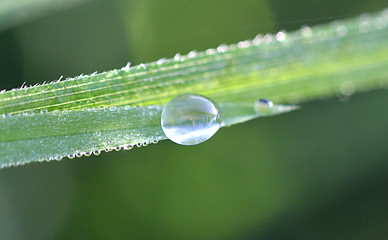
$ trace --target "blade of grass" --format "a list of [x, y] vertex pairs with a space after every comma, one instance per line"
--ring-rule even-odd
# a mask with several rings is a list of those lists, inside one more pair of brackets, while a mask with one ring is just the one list
[[124, 148], [129, 149], [136, 145], [140, 146], [146, 143], [156, 142], [163, 138], [163, 132], [160, 126], [160, 118], [161, 106], [142, 106], [140, 107], [118, 107], [89, 109], [85, 110], [45, 112], [15, 115], [0, 119], [0, 132], [2, 133], [0, 137], [1, 146], [0, 157], [0, 166], [20, 165], [32, 161], [54, 160], [59, 160], [65, 156], [72, 157], [88, 156], [93, 153], [97, 155], [103, 150], [108, 151]]
[[[66, 156], [70, 158], [85, 156], [98, 155], [103, 151], [122, 150], [129, 150], [135, 146], [140, 147], [166, 139], [160, 124], [163, 106], [151, 106], [101, 108], [67, 111], [61, 111], [17, 114], [0, 118], [0, 143], [1, 147], [0, 154], [0, 167], [22, 165], [31, 161], [59, 160]], [[221, 109], [224, 116], [224, 126], [229, 126], [261, 116], [273, 115], [293, 110], [296, 108], [280, 109], [275, 106], [272, 112], [257, 113], [254, 109], [253, 104], [222, 104]]]
[[[1, 119], [0, 138], [0, 162], [3, 166], [50, 159], [57, 159], [67, 155], [79, 155], [111, 148], [156, 141], [165, 138], [161, 131], [159, 118], [162, 107], [167, 101], [178, 95], [192, 92], [202, 94], [213, 99], [221, 105], [236, 104], [241, 107], [251, 103], [260, 98], [267, 98], [276, 103], [295, 103], [337, 95], [350, 95], [355, 92], [381, 88], [388, 84], [388, 41], [388, 10], [382, 12], [311, 28], [305, 27], [299, 31], [288, 34], [281, 32], [275, 35], [258, 36], [252, 41], [245, 41], [229, 46], [222, 45], [215, 49], [209, 49], [203, 52], [191, 52], [185, 56], [176, 55], [173, 59], [164, 59], [151, 63], [110, 71], [42, 85], [5, 91], [0, 94], [0, 113], [4, 114]], [[243, 121], [236, 110], [230, 117], [238, 117], [231, 124]], [[92, 137], [98, 132], [105, 132], [104, 137]], [[126, 107], [133, 110], [124, 111]]]

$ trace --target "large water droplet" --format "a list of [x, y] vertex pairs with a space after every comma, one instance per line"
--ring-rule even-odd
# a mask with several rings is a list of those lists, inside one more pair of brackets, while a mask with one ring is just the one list
[[219, 107], [211, 100], [204, 96], [197, 94], [186, 94], [176, 97], [166, 104], [162, 112], [161, 119], [162, 128], [166, 136], [173, 142], [183, 145], [193, 145], [201, 143], [207, 140], [217, 132], [221, 125], [221, 115]]

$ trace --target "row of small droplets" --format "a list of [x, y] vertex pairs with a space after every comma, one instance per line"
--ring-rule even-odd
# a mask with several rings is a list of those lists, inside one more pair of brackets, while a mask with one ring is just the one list
[[[89, 108], [86, 107], [78, 109], [73, 109], [69, 110], [67, 109], [50, 111], [50, 114], [60, 114], [74, 112], [82, 112], [86, 111], [93, 112], [97, 112], [103, 110], [112, 112], [117, 111], [122, 108], [125, 110], [129, 110], [138, 108], [140, 106], [112, 106], [108, 107], [102, 106], [101, 107]], [[36, 114], [44, 114], [49, 113], [49, 109], [36, 109], [32, 110], [28, 110], [23, 112], [15, 113], [5, 113], [0, 115], [1, 118], [11, 117], [24, 116], [30, 116]], [[161, 106], [150, 106], [147, 108], [152, 109], [157, 109]], [[154, 116], [154, 112], [150, 112], [151, 117], [153, 114]]]
[[[369, 14], [365, 13], [360, 15], [359, 18], [358, 28], [361, 33], [367, 33], [372, 29], [374, 28], [378, 30], [382, 30], [386, 28], [388, 24], [388, 8], [381, 13], [381, 15], [376, 18], [372, 18]], [[336, 33], [341, 37], [346, 36], [348, 30], [346, 26], [338, 21], [334, 21], [332, 24], [333, 27], [335, 27]], [[313, 34], [313, 30], [308, 26], [305, 25], [301, 27], [300, 32], [301, 36], [307, 38], [311, 37]], [[319, 32], [317, 33], [323, 36], [325, 35], [321, 32]]]
[[[138, 143], [134, 145], [130, 145], [132, 144], [121, 146], [108, 148], [103, 150], [97, 150], [89, 152], [79, 152], [75, 154], [71, 154], [67, 156], [70, 159], [74, 159], [75, 157], [90, 156], [93, 154], [97, 156], [101, 154], [102, 151], [106, 152], [110, 152], [114, 150], [116, 151], [125, 150], [130, 150], [134, 148], [135, 146], [138, 147], [146, 146], [150, 144], [155, 144], [159, 142], [156, 139], [148, 142], [146, 142]], [[58, 156], [51, 159], [48, 160], [60, 160], [63, 158]]]
[[[274, 35], [269, 33], [264, 35], [260, 34], [259, 34], [252, 40], [247, 40], [241, 41], [236, 44], [232, 45], [220, 44], [216, 49], [212, 48], [206, 50], [205, 53], [208, 55], [213, 55], [213, 54], [226, 52], [232, 49], [235, 49], [236, 47], [240, 49], [249, 48], [253, 46], [257, 46], [263, 43], [267, 43], [266, 44], [277, 41], [278, 42], [282, 42], [286, 40], [287, 35], [285, 30], [282, 30], [275, 34]], [[191, 52], [187, 55], [190, 59], [190, 56], [194, 54]]]
[[[204, 52], [208, 55], [225, 52], [236, 47], [241, 48], [248, 48], [252, 46], [256, 46], [262, 43], [281, 42], [285, 41], [287, 37], [287, 34], [285, 30], [281, 30], [275, 34], [271, 34], [269, 33], [264, 35], [260, 34], [256, 36], [253, 40], [249, 40], [241, 41], [236, 44], [230, 45], [222, 44], [215, 48], [209, 48]], [[369, 31], [371, 26], [371, 19], [369, 14], [363, 14], [359, 17], [360, 19], [359, 28], [361, 32], [365, 33]], [[377, 29], [383, 29], [387, 26], [388, 18], [388, 8], [383, 11], [379, 17], [375, 18], [374, 24], [376, 25]], [[200, 54], [195, 50], [190, 52], [186, 55], [177, 54], [172, 58], [178, 62], [184, 62], [184, 60], [194, 58]], [[334, 21], [333, 25], [337, 26], [337, 34], [342, 36], [347, 34], [347, 27]], [[312, 35], [312, 29], [308, 26], [301, 26], [300, 32], [304, 37], [308, 37]], [[155, 62], [159, 65], [164, 64], [167, 60], [166, 58], [162, 58]], [[134, 68], [141, 69], [146, 69], [148, 64], [140, 64]], [[123, 70], [130, 70], [130, 63], [129, 63], [121, 69]]]
[[[134, 148], [135, 146], [138, 147], [146, 146], [150, 144], [154, 144], [158, 143], [159, 140], [155, 139], [151, 141], [147, 141], [135, 144], [136, 145], [130, 145], [132, 144], [127, 145], [109, 148], [102, 150], [96, 150], [88, 152], [78, 152], [75, 154], [71, 154], [64, 157], [66, 157], [70, 159], [79, 158], [83, 156], [87, 157], [92, 155], [92, 154], [96, 156], [100, 155], [102, 151], [107, 152], [113, 151], [113, 150], [117, 151], [124, 150], [130, 150]], [[46, 162], [55, 160], [58, 161], [63, 160], [64, 156], [57, 155], [54, 157], [52, 157], [45, 159], [38, 160], [38, 162]], [[1, 168], [5, 167], [20, 166], [24, 165], [28, 162], [16, 162], [14, 163], [9, 163], [1, 164], [0, 166]]]
[[[183, 67], [183, 65], [177, 63], [183, 63], [190, 59], [198, 59], [205, 56], [214, 55], [218, 53], [225, 53], [234, 49], [239, 48], [241, 49], [259, 45], [262, 43], [281, 42], [285, 40], [287, 35], [285, 31], [280, 31], [274, 35], [270, 34], [263, 35], [259, 34], [252, 40], [242, 41], [236, 44], [231, 45], [221, 44], [216, 48], [212, 48], [208, 49], [204, 52], [191, 51], [186, 55], [177, 54], [171, 59], [162, 58], [153, 63], [148, 63], [146, 64], [142, 63], [136, 66], [131, 67], [130, 63], [120, 69], [123, 71], [134, 70], [146, 70], [151, 67], [155, 64], [161, 69], [167, 70], [176, 68]], [[184, 82], [179, 78], [175, 80], [170, 82], [161, 82], [151, 87], [151, 88], [155, 88], [182, 83]], [[161, 77], [157, 75], [151, 78], [146, 78], [142, 81], [152, 81], [156, 80]], [[114, 74], [118, 74], [118, 70], [113, 70]], [[137, 91], [141, 94], [141, 88]], [[148, 85], [148, 90], [150, 87]], [[176, 63], [174, 66], [174, 62]]]

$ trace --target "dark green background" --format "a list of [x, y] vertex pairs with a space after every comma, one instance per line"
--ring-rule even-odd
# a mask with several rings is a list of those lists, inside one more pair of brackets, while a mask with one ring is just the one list
[[[221, 130], [210, 140], [197, 146], [181, 146], [168, 141], [129, 151], [114, 152], [71, 160], [65, 159], [60, 162], [36, 163], [21, 167], [0, 170], [0, 239], [296, 239], [387, 239], [388, 233], [388, 126], [387, 89], [354, 95], [345, 99], [337, 97], [303, 104], [301, 110], [275, 117], [259, 119]], [[184, 54], [193, 49], [204, 50], [222, 43], [232, 43], [254, 37], [257, 33], [274, 32], [281, 29], [292, 31], [305, 24], [312, 25], [383, 9], [386, 5], [386, 1], [346, 0], [339, 1], [303, 0], [241, 1], [201, 0], [191, 1], [169, 0], [123, 1], [95, 1], [63, 11], [52, 13], [0, 33], [1, 52], [0, 59], [0, 87], [8, 89], [20, 86], [25, 80], [28, 85], [56, 79], [121, 67], [129, 60], [134, 64], [172, 56], [177, 52]]]

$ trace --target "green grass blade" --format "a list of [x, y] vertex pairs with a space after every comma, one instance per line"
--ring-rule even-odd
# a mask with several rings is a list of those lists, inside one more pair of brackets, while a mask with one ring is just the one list
[[[20, 165], [33, 161], [60, 160], [64, 157], [74, 158], [93, 154], [98, 155], [103, 151], [122, 150], [129, 150], [135, 146], [140, 147], [166, 139], [161, 127], [161, 113], [164, 106], [151, 106], [101, 108], [67, 111], [61, 111], [19, 114], [15, 115], [3, 115], [0, 120], [0, 167]], [[253, 104], [222, 104], [220, 109], [223, 113], [224, 127], [250, 120], [256, 117], [271, 115], [293, 110], [293, 108], [278, 112], [275, 105], [273, 113], [267, 112], [261, 113], [255, 111]]]
[[0, 119], [0, 143], [1, 147], [0, 154], [0, 166], [19, 165], [33, 161], [54, 160], [59, 160], [65, 156], [71, 157], [95, 154], [99, 154], [102, 150], [109, 151], [115, 149], [130, 149], [136, 144], [139, 146], [150, 143], [154, 143], [165, 137], [160, 126], [160, 113], [163, 107], [145, 106], [139, 107], [118, 107], [90, 109], [85, 110], [46, 112], [15, 115], [8, 115]]
[[[191, 52], [186, 56], [177, 56], [171, 59], [162, 59], [155, 62], [92, 75], [82, 76], [66, 81], [60, 81], [39, 86], [8, 91], [0, 94], [0, 113], [18, 113], [26, 111], [45, 109], [49, 111], [79, 109], [86, 107], [92, 108], [105, 106], [165, 104], [168, 100], [177, 95], [190, 92], [194, 92], [205, 95], [219, 102], [225, 101], [252, 102], [261, 97], [268, 98], [278, 103], [288, 103], [297, 100], [302, 101], [340, 94], [379, 88], [387, 82], [388, 46], [387, 11], [370, 16], [367, 20], [358, 18], [321, 26], [288, 34], [284, 41], [279, 41], [269, 35], [250, 41], [245, 41], [236, 45], [224, 46], [198, 53]], [[368, 26], [366, 30], [361, 31], [363, 24]], [[347, 32], [343, 37], [340, 32]]]
[[[88, 154], [91, 152], [164, 139], [160, 126], [160, 113], [164, 104], [177, 95], [188, 93], [198, 93], [209, 97], [224, 106], [237, 106], [232, 111], [226, 110], [230, 125], [251, 119], [253, 103], [260, 98], [267, 98], [278, 104], [294, 103], [338, 95], [349, 95], [355, 92], [381, 88], [388, 85], [388, 27], [388, 11], [305, 29], [285, 35], [281, 32], [275, 35], [258, 36], [253, 41], [245, 41], [229, 46], [222, 45], [217, 48], [198, 53], [192, 52], [184, 56], [178, 55], [171, 59], [162, 59], [155, 62], [76, 78], [32, 87], [24, 87], [0, 93], [0, 124], [0, 164], [4, 166], [51, 159], [58, 159], [63, 156]], [[239, 112], [247, 105], [247, 111]], [[246, 112], [250, 117], [242, 118]], [[100, 131], [102, 136], [95, 136]]]

